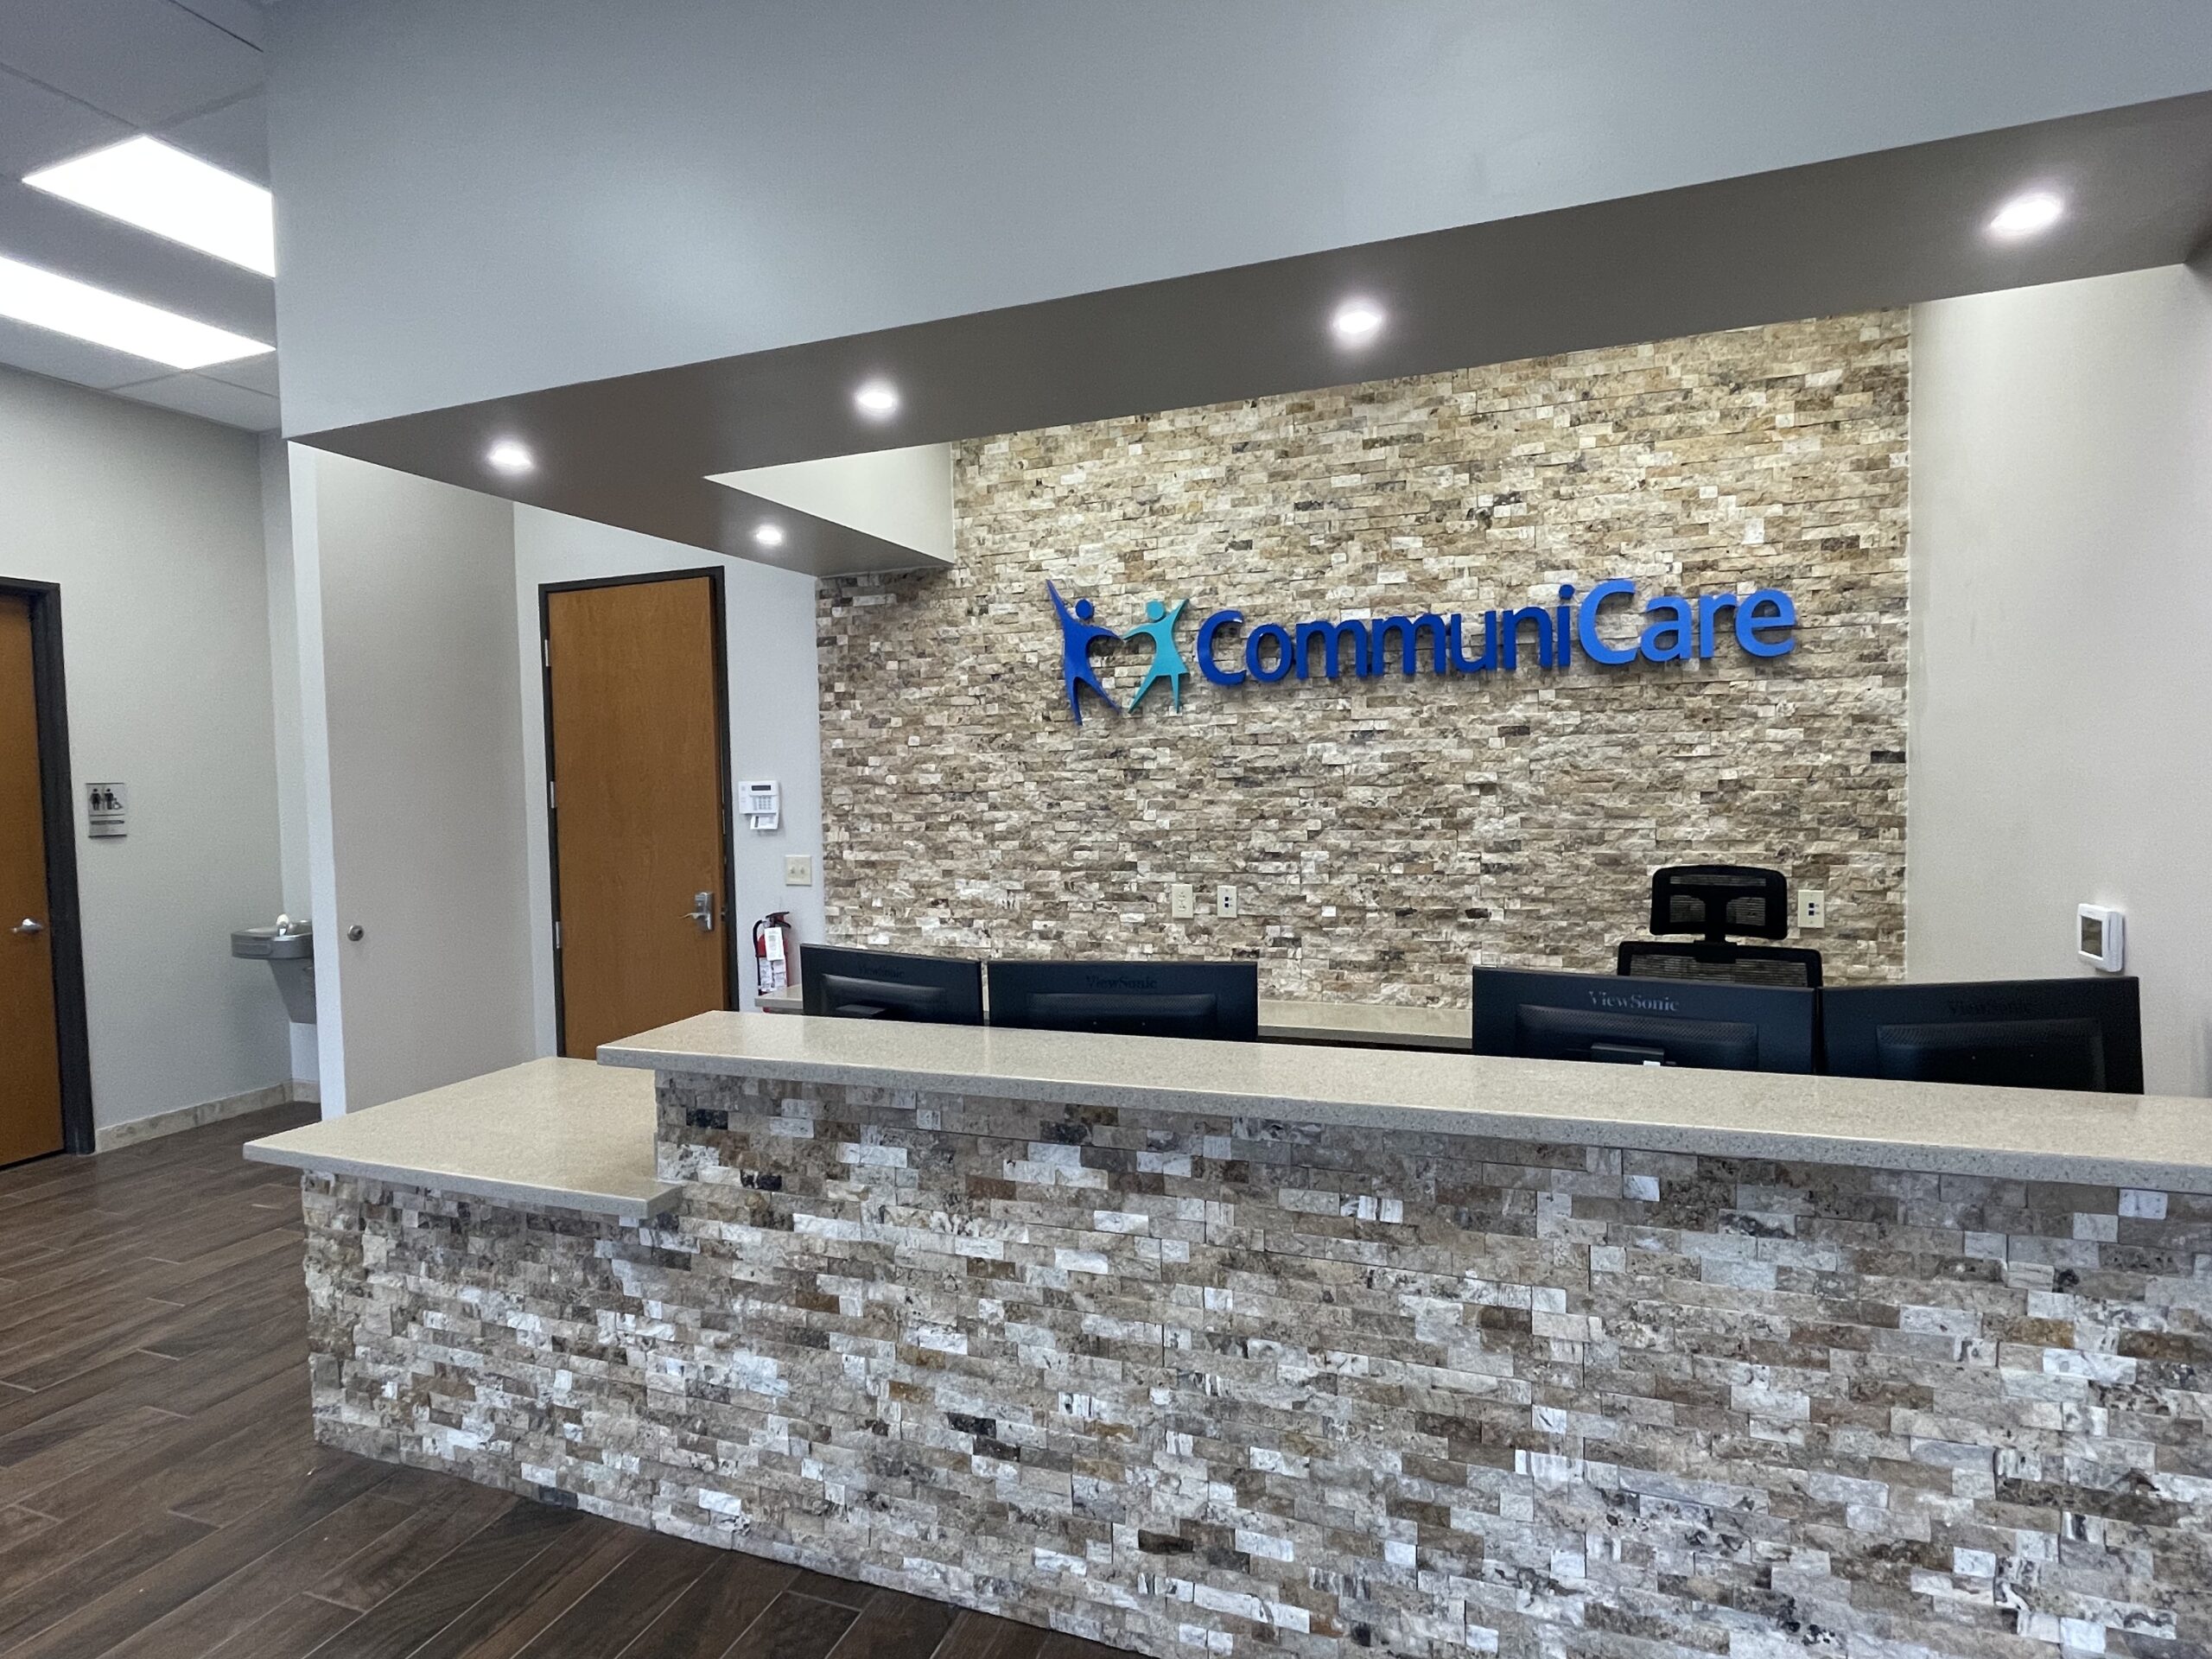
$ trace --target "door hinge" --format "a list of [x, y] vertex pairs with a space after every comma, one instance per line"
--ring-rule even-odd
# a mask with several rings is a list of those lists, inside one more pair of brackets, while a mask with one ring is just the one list
[[548, 804], [549, 810], [557, 810], [556, 781], [549, 779], [547, 788]]
[[562, 929], [560, 921], [556, 920], [553, 923], [553, 944], [557, 952], [562, 947]]
[[542, 665], [549, 670], [550, 664], [550, 637], [541, 637]]

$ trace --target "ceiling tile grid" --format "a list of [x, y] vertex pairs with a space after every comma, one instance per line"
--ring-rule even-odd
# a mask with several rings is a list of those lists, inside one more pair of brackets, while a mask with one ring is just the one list
[[[262, 41], [264, 7], [250, 0], [0, 0], [0, 254], [257, 340], [274, 340], [274, 284], [264, 277], [22, 185], [25, 174], [143, 132], [264, 187], [268, 178]], [[0, 363], [253, 430], [278, 426], [276, 365], [274, 353], [189, 372], [11, 320], [0, 319]]]

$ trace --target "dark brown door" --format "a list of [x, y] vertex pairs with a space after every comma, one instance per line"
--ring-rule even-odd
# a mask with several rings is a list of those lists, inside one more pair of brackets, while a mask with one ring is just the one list
[[63, 1145], [60, 1076], [54, 992], [30, 607], [27, 599], [0, 594], [0, 1166], [60, 1150]]
[[562, 1053], [589, 1058], [600, 1045], [729, 1003], [722, 677], [717, 623], [719, 583], [701, 575], [546, 591], [547, 694]]

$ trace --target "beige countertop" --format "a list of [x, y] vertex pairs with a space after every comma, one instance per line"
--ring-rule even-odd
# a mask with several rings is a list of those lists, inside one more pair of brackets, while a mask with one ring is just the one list
[[[1259, 1038], [1265, 1042], [1364, 1045], [1419, 1049], [1466, 1050], [1471, 1042], [1471, 1011], [1466, 1007], [1439, 1008], [1390, 1005], [1293, 1001], [1262, 998], [1258, 1006]], [[758, 1003], [762, 1012], [784, 1014], [802, 1013], [802, 999], [797, 990], [760, 995]]]
[[975, 1094], [1027, 1100], [1273, 1117], [1290, 1122], [1554, 1141], [1627, 1149], [1799, 1160], [1916, 1171], [2212, 1193], [2212, 1101], [1517, 1059], [1456, 1054], [1215, 1042], [715, 1012], [601, 1048], [602, 1065]]
[[244, 1149], [251, 1160], [429, 1188], [446, 1192], [574, 1209], [635, 1219], [668, 1210], [683, 1187], [659, 1180], [655, 1171], [655, 1109], [652, 1077], [575, 1059], [544, 1058], [251, 1142]]

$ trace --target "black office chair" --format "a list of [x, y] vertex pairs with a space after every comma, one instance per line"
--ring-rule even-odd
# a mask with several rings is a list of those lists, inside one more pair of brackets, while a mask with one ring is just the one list
[[1618, 976], [1719, 982], [1817, 988], [1821, 985], [1821, 957], [1816, 950], [1741, 944], [1738, 938], [1783, 938], [1789, 929], [1787, 880], [1782, 872], [1753, 867], [1695, 865], [1662, 868], [1652, 875], [1650, 931], [1656, 934], [1702, 935], [1694, 942], [1664, 939], [1622, 941], [1618, 949]]

